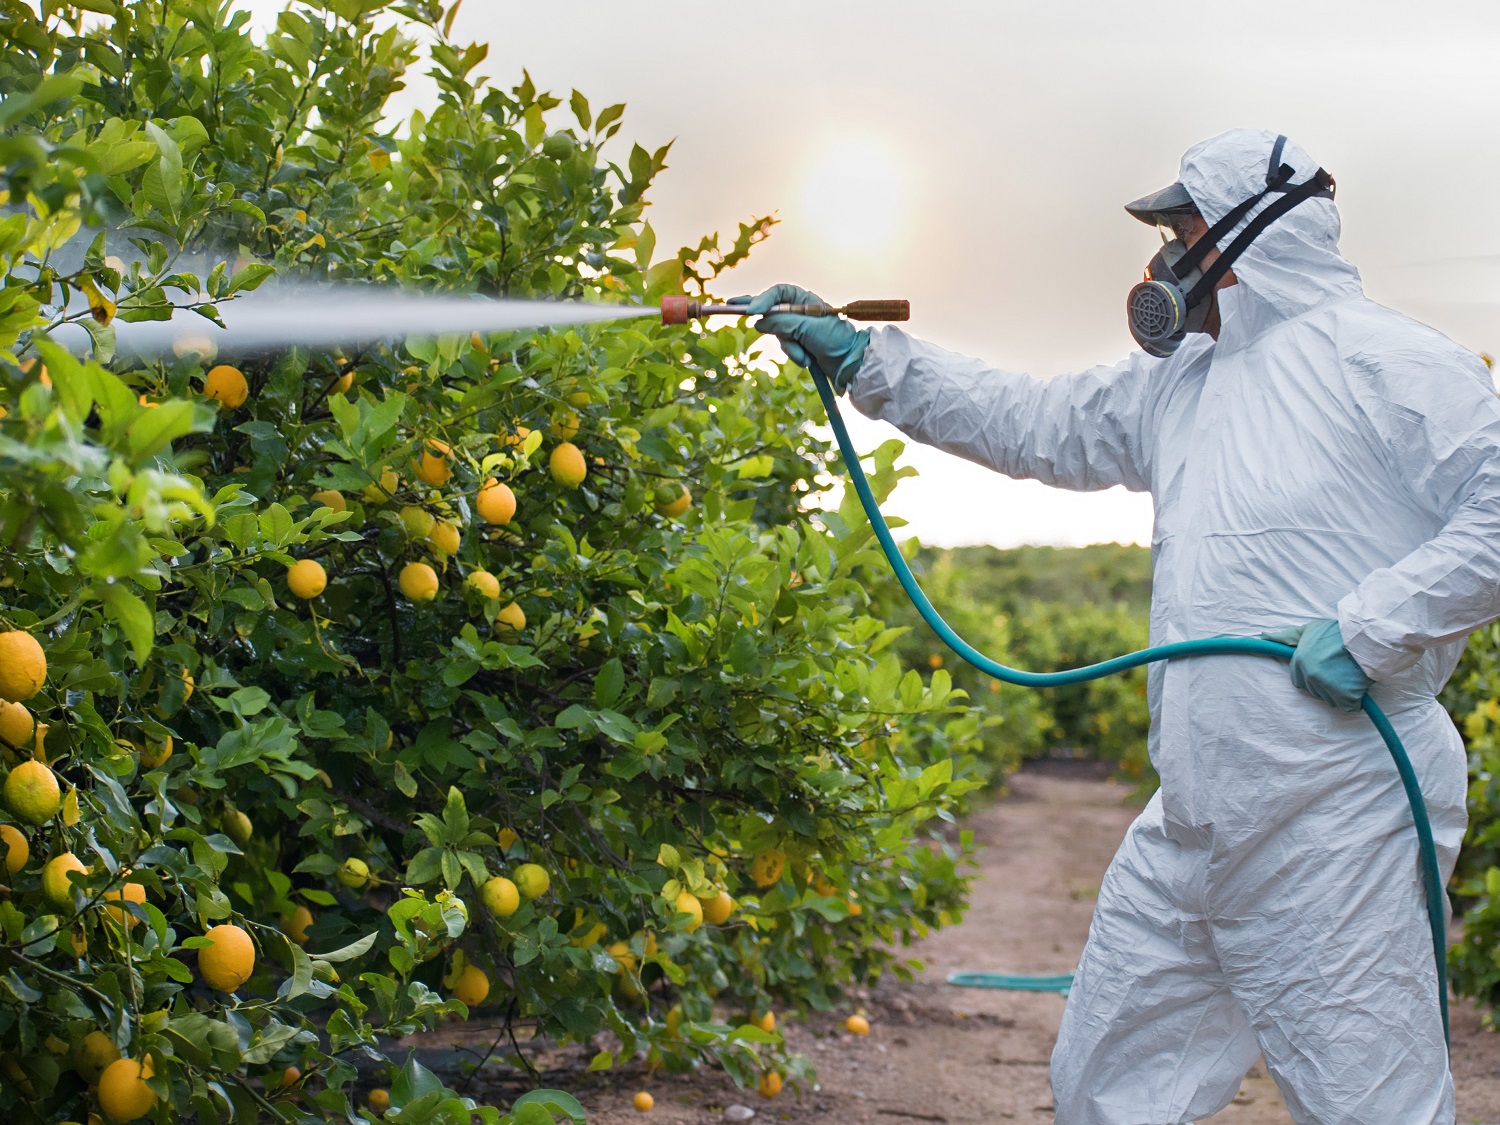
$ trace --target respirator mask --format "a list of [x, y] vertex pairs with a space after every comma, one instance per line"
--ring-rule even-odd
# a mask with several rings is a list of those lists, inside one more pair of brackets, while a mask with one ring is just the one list
[[[1127, 320], [1132, 335], [1141, 348], [1153, 356], [1168, 357], [1179, 347], [1188, 332], [1201, 332], [1211, 310], [1216, 286], [1237, 259], [1272, 222], [1308, 198], [1334, 198], [1334, 179], [1321, 167], [1302, 184], [1290, 184], [1296, 170], [1280, 161], [1286, 138], [1280, 135], [1273, 144], [1264, 190], [1237, 205], [1188, 248], [1179, 234], [1168, 240], [1147, 265], [1144, 280], [1133, 287], [1127, 298]], [[1135, 217], [1167, 227], [1197, 211], [1180, 183], [1126, 208]], [[1261, 201], [1274, 194], [1281, 195], [1250, 222], [1206, 269], [1202, 261]], [[1153, 213], [1149, 202], [1171, 203], [1177, 199], [1177, 207], [1160, 207]]]

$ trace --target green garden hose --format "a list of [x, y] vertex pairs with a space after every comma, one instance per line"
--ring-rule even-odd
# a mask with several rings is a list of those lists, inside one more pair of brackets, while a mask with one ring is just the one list
[[[833, 390], [824, 374], [813, 364], [812, 375], [835, 436], [848, 475], [884, 553], [899, 582], [923, 619], [949, 647], [975, 668], [1003, 682], [1033, 688], [1057, 687], [1085, 682], [1158, 661], [1201, 655], [1257, 655], [1289, 661], [1294, 651], [1290, 646], [1261, 639], [1228, 637], [1186, 641], [1152, 647], [1086, 667], [1048, 673], [1029, 672], [1008, 667], [990, 659], [967, 643], [946, 623], [919, 586], [883, 518], [843, 420]], [[1414, 820], [1425, 887], [1426, 908], [1433, 941], [1438, 993], [1445, 1039], [1449, 1036], [1444, 892], [1428, 815], [1415, 771], [1399, 737], [1381, 708], [1366, 694], [1361, 706], [1384, 740], [1400, 776]], [[955, 974], [965, 979], [953, 982], [982, 987], [1013, 987], [1020, 978], [991, 974]], [[1027, 984], [1030, 990], [1061, 991], [1059, 984], [1041, 988]], [[1013, 983], [982, 983], [987, 975], [993, 982], [1008, 981]]]

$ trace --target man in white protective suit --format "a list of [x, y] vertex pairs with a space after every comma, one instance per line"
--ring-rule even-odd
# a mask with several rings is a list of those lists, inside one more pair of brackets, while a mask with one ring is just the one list
[[[1437, 332], [1365, 298], [1357, 270], [1340, 256], [1333, 182], [1301, 148], [1268, 131], [1238, 129], [1194, 146], [1182, 157], [1179, 182], [1127, 208], [1173, 233], [1128, 302], [1139, 350], [1116, 365], [1045, 379], [999, 370], [886, 327], [864, 332], [838, 317], [766, 316], [756, 326], [779, 336], [794, 361], [818, 365], [865, 415], [889, 421], [914, 438], [1009, 475], [1076, 490], [1148, 490], [1155, 503], [1152, 645], [1198, 638], [1271, 634], [1296, 645], [1290, 686], [1283, 664], [1251, 656], [1208, 656], [1150, 666], [1151, 752], [1162, 787], [1130, 829], [1105, 878], [1051, 1064], [1058, 1125], [1184, 1125], [1224, 1108], [1261, 1052], [1298, 1125], [1453, 1125], [1455, 1109], [1411, 810], [1390, 756], [1359, 704], [1368, 688], [1412, 754], [1446, 880], [1465, 832], [1466, 760], [1458, 734], [1435, 697], [1455, 667], [1469, 632], [1500, 615], [1500, 405], [1483, 361]], [[755, 314], [779, 302], [818, 303], [807, 291], [780, 285], [750, 303]]]

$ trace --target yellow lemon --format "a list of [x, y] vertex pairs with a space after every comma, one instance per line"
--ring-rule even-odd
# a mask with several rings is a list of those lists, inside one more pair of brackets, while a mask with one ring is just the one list
[[774, 1032], [776, 1025], [776, 1017], [774, 1011], [769, 1010], [759, 1017], [753, 1017], [749, 1020], [750, 1024], [765, 1032], [769, 1033]]
[[347, 510], [347, 501], [341, 492], [329, 489], [312, 492], [310, 498], [313, 502], [330, 508], [337, 512], [343, 512]]
[[577, 433], [579, 429], [579, 415], [574, 411], [568, 411], [559, 417], [552, 420], [548, 428], [551, 434], [563, 441], [570, 441]]
[[224, 832], [242, 849], [248, 845], [253, 835], [253, 823], [246, 813], [240, 810], [229, 810], [224, 815], [221, 822]]
[[487, 599], [498, 600], [501, 592], [499, 581], [493, 574], [482, 569], [477, 569], [470, 572], [464, 583], [478, 592]]
[[580, 487], [587, 474], [587, 467], [581, 450], [570, 442], [564, 441], [554, 448], [549, 459], [549, 470], [553, 479], [559, 484], [570, 489]]
[[35, 721], [30, 711], [22, 704], [17, 702], [3, 701], [0, 705], [0, 739], [9, 747], [18, 749], [26, 746], [32, 739], [35, 729]]
[[728, 921], [735, 907], [735, 900], [726, 892], [721, 890], [716, 897], [700, 900], [703, 910], [704, 919], [713, 925], [723, 925]]
[[502, 876], [495, 876], [486, 881], [481, 890], [482, 901], [487, 910], [495, 917], [508, 917], [518, 909], [520, 901], [519, 889], [514, 882]]
[[100, 1075], [97, 1092], [99, 1105], [105, 1116], [118, 1125], [135, 1120], [147, 1114], [155, 1104], [156, 1096], [147, 1083], [147, 1079], [154, 1075], [154, 1068], [149, 1057], [141, 1061], [122, 1058], [110, 1063]]
[[679, 892], [675, 902], [676, 913], [689, 915], [689, 920], [684, 927], [689, 933], [695, 932], [701, 925], [703, 921], [703, 908], [698, 899], [686, 890]]
[[507, 850], [519, 841], [519, 836], [514, 830], [508, 827], [503, 827], [497, 833], [497, 843], [502, 851]]
[[[130, 903], [143, 904], [146, 896], [145, 888], [142, 884], [135, 882], [125, 882], [118, 888], [107, 891], [103, 896], [105, 901], [111, 903]], [[117, 905], [106, 906], [107, 913], [118, 923], [133, 928], [140, 919], [123, 906]]]
[[517, 509], [517, 503], [513, 491], [505, 484], [490, 478], [475, 496], [475, 505], [480, 517], [490, 524], [497, 525], [508, 524], [514, 516]]
[[205, 397], [216, 400], [220, 404], [220, 408], [238, 408], [244, 403], [248, 395], [248, 384], [242, 372], [232, 365], [219, 365], [210, 369], [205, 378], [203, 390]]
[[382, 503], [392, 498], [400, 487], [400, 477], [393, 469], [387, 468], [381, 471], [378, 481], [362, 488], [361, 494], [366, 501], [372, 503]]
[[33, 1098], [36, 1092], [34, 1086], [29, 1077], [14, 1056], [8, 1054], [0, 1057], [0, 1074], [20, 1092], [26, 1098]]
[[252, 975], [255, 965], [255, 952], [253, 942], [245, 930], [233, 924], [222, 924], [210, 928], [205, 935], [213, 945], [198, 950], [198, 969], [200, 977], [209, 987], [221, 992], [232, 993]]
[[[607, 931], [603, 923], [595, 922], [582, 933], [569, 937], [570, 944], [582, 948], [589, 948], [597, 944]], [[578, 911], [575, 915], [581, 915], [582, 911]]]
[[456, 524], [448, 521], [436, 521], [429, 533], [428, 538], [433, 547], [441, 554], [445, 556], [451, 556], [457, 553], [461, 544], [461, 534]]
[[681, 1007], [675, 1005], [667, 1012], [665, 1023], [667, 1036], [675, 1039], [678, 1035], [683, 1015]]
[[36, 760], [27, 760], [12, 769], [1, 791], [6, 808], [24, 823], [36, 826], [46, 823], [57, 813], [61, 803], [61, 794], [56, 776], [49, 767]]
[[327, 584], [327, 575], [323, 566], [314, 559], [301, 559], [287, 568], [287, 584], [292, 593], [299, 598], [306, 600], [314, 599], [323, 592]]
[[369, 883], [369, 869], [367, 864], [362, 860], [356, 857], [348, 857], [335, 874], [339, 883], [351, 889], [361, 889]]
[[314, 919], [312, 914], [308, 907], [299, 904], [294, 910], [290, 917], [283, 920], [283, 927], [288, 937], [298, 945], [305, 945], [308, 940], [308, 930], [313, 923]]
[[39, 643], [30, 634], [20, 630], [0, 633], [0, 698], [12, 702], [22, 702], [36, 694], [45, 681], [47, 666], [45, 655]]
[[500, 630], [512, 633], [518, 633], [526, 628], [526, 618], [524, 612], [517, 603], [511, 602], [496, 613], [496, 625]]
[[29, 858], [29, 844], [26, 838], [13, 826], [6, 824], [0, 824], [0, 842], [4, 847], [4, 860], [6, 869], [12, 876], [23, 869]]
[[172, 755], [174, 751], [174, 742], [172, 736], [166, 735], [158, 742], [152, 743], [140, 750], [140, 762], [143, 768], [150, 769], [156, 769], [162, 766]]
[[91, 1086], [98, 1083], [104, 1070], [122, 1056], [111, 1037], [95, 1029], [77, 1041], [72, 1048], [72, 1058], [74, 1069]]
[[651, 1111], [654, 1106], [654, 1097], [648, 1092], [644, 1091], [640, 1091], [633, 1096], [632, 1105], [637, 1112], [644, 1113]]
[[783, 1080], [781, 1075], [772, 1069], [762, 1075], [757, 1086], [757, 1091], [763, 1098], [772, 1099], [779, 1095], [783, 1087]]
[[348, 392], [352, 388], [354, 380], [354, 375], [352, 371], [348, 371], [336, 380], [335, 380], [330, 389], [330, 394], [343, 394]]
[[674, 498], [658, 498], [654, 505], [657, 512], [664, 517], [675, 518], [679, 517], [685, 513], [692, 504], [692, 496], [687, 487], [683, 486], [680, 493]]
[[428, 563], [412, 562], [403, 567], [399, 575], [398, 582], [401, 591], [406, 597], [415, 602], [428, 602], [435, 598], [440, 588], [436, 571]]
[[457, 982], [453, 987], [453, 997], [469, 1007], [474, 1007], [483, 1002], [489, 993], [490, 987], [488, 978], [484, 971], [473, 965], [465, 965]]
[[418, 478], [433, 487], [440, 487], [452, 477], [452, 471], [447, 461], [452, 449], [447, 443], [430, 438], [424, 444], [420, 458], [415, 464], [415, 471]]
[[545, 869], [534, 863], [521, 864], [516, 870], [514, 881], [521, 895], [530, 900], [537, 899], [546, 893], [550, 886], [550, 876]]
[[768, 849], [757, 854], [752, 861], [751, 876], [756, 885], [763, 888], [771, 886], [779, 881], [783, 873], [785, 865], [785, 855], [776, 849]]
[[845, 1029], [852, 1034], [866, 1036], [870, 1033], [870, 1025], [867, 1019], [863, 1016], [855, 1014], [848, 1017], [845, 1022]]
[[[194, 355], [201, 360], [210, 360], [216, 356], [218, 349], [214, 340], [204, 334], [187, 332], [175, 337], [172, 344], [173, 354], [179, 358]], [[46, 381], [45, 368], [43, 368], [43, 380]]]
[[515, 447], [521, 446], [531, 431], [527, 426], [518, 426], [511, 432], [503, 432], [499, 435], [502, 443], [508, 446]]
[[43, 867], [41, 874], [41, 887], [44, 898], [51, 904], [60, 909], [70, 908], [73, 904], [73, 886], [69, 876], [73, 873], [83, 873], [87, 870], [82, 862], [70, 852], [63, 852], [49, 860]]
[[399, 513], [399, 518], [409, 537], [413, 539], [424, 539], [428, 537], [437, 521], [429, 511], [417, 506], [409, 505], [403, 507]]
[[606, 951], [618, 964], [622, 972], [630, 972], [634, 970], [637, 959], [627, 943], [622, 941], [617, 941], [607, 946]]
[[369, 1108], [378, 1114], [384, 1114], [390, 1107], [391, 1101], [389, 1091], [383, 1088], [374, 1088], [368, 1093], [367, 1102]]
[[822, 896], [833, 896], [837, 891], [837, 886], [824, 874], [820, 873], [813, 876], [810, 884], [815, 893]]
[[299, 1080], [301, 1076], [301, 1072], [299, 1068], [295, 1066], [288, 1066], [279, 1077], [275, 1084], [275, 1089], [283, 1089], [292, 1085]]

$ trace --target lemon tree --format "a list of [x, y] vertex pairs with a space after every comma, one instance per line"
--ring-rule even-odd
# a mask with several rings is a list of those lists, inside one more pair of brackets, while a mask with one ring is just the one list
[[[856, 505], [814, 514], [835, 464], [807, 423], [816, 401], [803, 379], [765, 364], [748, 327], [668, 328], [642, 320], [586, 329], [400, 340], [357, 348], [217, 355], [218, 309], [269, 284], [374, 283], [460, 293], [642, 304], [707, 286], [769, 232], [769, 219], [676, 253], [658, 248], [645, 205], [668, 152], [621, 144], [622, 108], [480, 77], [486, 49], [450, 41], [451, 5], [355, 0], [291, 6], [260, 39], [230, 2], [0, 6], [0, 268], [0, 684], [7, 895], [0, 897], [0, 1107], [28, 1118], [350, 1119], [378, 1099], [352, 1060], [449, 1017], [483, 1018], [557, 1042], [618, 1041], [591, 1064], [724, 1065], [742, 1084], [780, 1087], [809, 1073], [747, 1012], [834, 1006], [846, 985], [911, 968], [893, 950], [961, 912], [967, 838], [944, 820], [972, 781], [983, 720], [966, 712], [946, 672], [906, 669], [866, 593], [880, 562]], [[476, 1106], [410, 1060], [375, 1075], [401, 1121], [582, 1119], [568, 1096], [542, 1090], [508, 1107]], [[149, 360], [115, 353], [118, 324], [171, 319], [177, 346]], [[437, 104], [391, 127], [387, 102], [414, 65], [434, 74]], [[871, 469], [882, 496], [896, 484], [895, 447], [881, 449]], [[80, 326], [93, 344], [82, 356], [59, 343]]]

